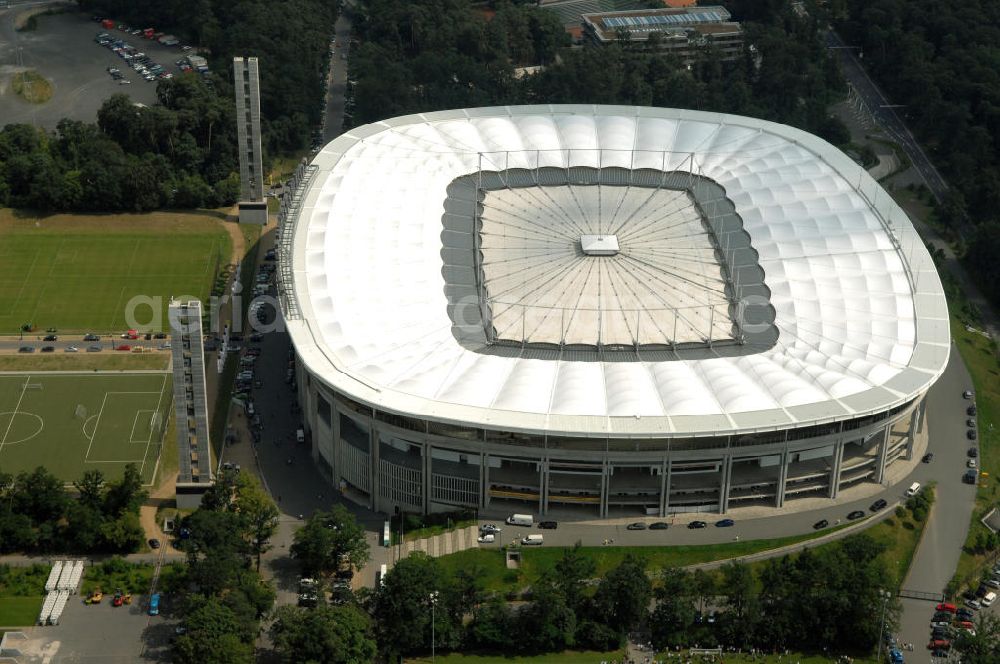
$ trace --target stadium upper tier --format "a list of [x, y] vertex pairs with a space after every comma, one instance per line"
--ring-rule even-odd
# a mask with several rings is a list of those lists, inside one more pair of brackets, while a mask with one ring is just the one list
[[934, 264], [903, 211], [859, 165], [819, 138], [786, 126], [743, 117], [661, 108], [563, 105], [466, 109], [396, 118], [351, 130], [326, 146], [313, 160], [316, 172], [304, 194], [294, 231], [287, 326], [308, 372], [350, 398], [398, 414], [488, 428], [595, 436], [691, 436], [789, 428], [867, 415], [894, 408], [926, 390], [946, 367], [950, 343], [946, 302]]

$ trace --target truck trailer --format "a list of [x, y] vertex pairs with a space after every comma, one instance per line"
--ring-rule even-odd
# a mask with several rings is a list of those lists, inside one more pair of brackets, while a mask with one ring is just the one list
[[511, 525], [529, 527], [533, 526], [533, 516], [525, 514], [511, 514], [506, 520], [507, 525]]

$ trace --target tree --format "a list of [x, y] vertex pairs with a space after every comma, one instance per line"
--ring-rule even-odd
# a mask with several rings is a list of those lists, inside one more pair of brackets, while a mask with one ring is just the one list
[[696, 611], [692, 599], [690, 575], [684, 570], [677, 568], [667, 568], [662, 571], [660, 577], [661, 582], [656, 591], [657, 603], [650, 620], [650, 627], [654, 645], [658, 648], [667, 648], [686, 644], [689, 629], [694, 621]]
[[241, 624], [234, 612], [218, 598], [195, 598], [185, 612], [183, 624], [187, 632], [177, 637], [173, 644], [172, 661], [178, 664], [248, 664], [254, 661], [252, 640], [256, 634], [246, 634], [245, 626]]
[[377, 650], [368, 617], [352, 605], [339, 606], [321, 606], [311, 609], [288, 606], [279, 607], [275, 613], [275, 620], [270, 630], [270, 635], [275, 648], [282, 661], [292, 664], [307, 662], [319, 664], [357, 664], [373, 661]]
[[104, 510], [105, 514], [115, 517], [127, 513], [138, 515], [139, 509], [145, 500], [148, 494], [144, 489], [139, 468], [135, 463], [129, 463], [125, 467], [122, 478], [116, 482], [112, 482], [108, 484]]
[[515, 618], [504, 600], [498, 596], [494, 596], [484, 605], [480, 607], [468, 629], [468, 638], [469, 644], [472, 648], [484, 650], [502, 650], [510, 647], [512, 634], [515, 627]]
[[555, 563], [555, 583], [557, 588], [562, 594], [570, 608], [579, 613], [582, 605], [584, 582], [593, 577], [596, 571], [596, 564], [592, 558], [584, 555], [581, 551], [581, 544], [578, 540], [572, 549], [564, 549], [562, 557]]
[[646, 615], [652, 594], [652, 585], [646, 573], [644, 561], [629, 553], [622, 562], [602, 579], [595, 594], [594, 602], [597, 613], [606, 625], [622, 634], [640, 623]]
[[722, 614], [722, 625], [725, 640], [731, 645], [742, 647], [757, 644], [756, 632], [760, 617], [760, 607], [757, 597], [755, 580], [749, 567], [743, 563], [732, 562], [722, 567], [722, 586], [725, 590], [727, 599], [726, 606], [727, 610]]
[[337, 570], [343, 561], [360, 570], [370, 559], [369, 547], [365, 538], [365, 531], [356, 521], [351, 513], [342, 505], [337, 504], [328, 512], [319, 511], [310, 516], [305, 525], [295, 533], [291, 552], [300, 562], [307, 574], [330, 574]]
[[87, 470], [79, 481], [73, 483], [79, 494], [79, 503], [88, 507], [99, 510], [103, 505], [104, 474], [99, 470]]
[[[428, 649], [432, 638], [431, 621], [433, 612], [434, 622], [434, 637], [439, 646], [455, 647], [459, 642], [459, 628], [462, 619], [455, 607], [459, 599], [454, 591], [452, 580], [438, 561], [421, 552], [414, 552], [397, 563], [384, 578], [375, 598], [373, 611], [379, 644], [387, 655], [407, 654]], [[431, 597], [436, 591], [437, 599], [432, 612]]]
[[256, 570], [260, 569], [261, 557], [264, 552], [270, 549], [269, 543], [278, 526], [280, 513], [276, 505], [269, 495], [265, 493], [256, 481], [250, 480], [247, 474], [247, 483], [240, 486], [237, 501], [237, 506], [243, 525], [244, 535], [248, 541], [250, 549], [256, 559]]
[[520, 610], [517, 617], [518, 632], [522, 637], [523, 647], [530, 652], [558, 652], [574, 645], [577, 626], [576, 616], [567, 604], [564, 597], [558, 590], [551, 576], [545, 576], [532, 586], [532, 601]]

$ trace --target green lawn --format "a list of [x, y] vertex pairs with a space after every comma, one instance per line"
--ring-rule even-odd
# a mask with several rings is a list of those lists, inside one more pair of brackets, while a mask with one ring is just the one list
[[[652, 571], [669, 567], [679, 567], [744, 556], [811, 540], [831, 532], [827, 531], [767, 540], [754, 540], [711, 545], [647, 547], [582, 547], [581, 551], [596, 563], [596, 576], [600, 577], [621, 563], [625, 556], [630, 554], [646, 561], [647, 570]], [[499, 549], [471, 549], [437, 558], [452, 574], [462, 570], [473, 573], [483, 590], [505, 592], [527, 588], [546, 572], [554, 568], [556, 562], [562, 557], [565, 547], [543, 547], [531, 549], [523, 548], [521, 568], [517, 570], [506, 570], [504, 552]]]
[[28, 597], [0, 597], [0, 626], [7, 627], [22, 627], [34, 625], [37, 619], [42, 606], [43, 596], [30, 596]]
[[[97, 216], [91, 215], [58, 215], [42, 218], [20, 218], [7, 209], [0, 212], [0, 333], [16, 334], [22, 325], [32, 322], [38, 331], [56, 327], [61, 332], [116, 333], [128, 328], [126, 314], [130, 301], [137, 297], [154, 298], [163, 328], [166, 324], [166, 309], [170, 295], [208, 299], [218, 269], [230, 261], [231, 241], [218, 218], [206, 213]], [[134, 321], [139, 324], [155, 320], [149, 304], [135, 307]]]
[[115, 371], [122, 370], [139, 371], [143, 370], [164, 371], [169, 368], [170, 352], [133, 353], [129, 352], [103, 351], [99, 353], [78, 353], [74, 354], [44, 353], [0, 355], [0, 372], [98, 371]]
[[172, 381], [168, 373], [112, 374], [91, 372], [75, 374], [0, 374], [0, 467], [6, 472], [30, 471], [40, 464], [67, 483], [79, 479], [86, 469], [100, 469], [109, 480], [119, 477], [127, 463], [134, 462], [140, 466], [144, 480], [149, 482], [152, 477], [171, 403]]
[[[624, 651], [615, 651], [607, 653], [603, 653], [592, 651], [565, 651], [560, 653], [553, 653], [535, 656], [478, 655], [454, 653], [437, 655], [434, 661], [441, 664], [599, 664], [604, 661], [620, 660], [623, 656]], [[422, 657], [408, 658], [404, 660], [405, 664], [431, 664], [431, 657]]]

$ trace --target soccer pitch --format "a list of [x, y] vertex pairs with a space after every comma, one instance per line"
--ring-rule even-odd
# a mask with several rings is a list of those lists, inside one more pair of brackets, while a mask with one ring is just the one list
[[[169, 295], [189, 295], [207, 302], [218, 268], [230, 261], [231, 241], [218, 220], [204, 215], [162, 215], [103, 217], [62, 215], [42, 220], [15, 220], [0, 215], [0, 334], [16, 334], [22, 325], [33, 322], [37, 329], [57, 328], [61, 332], [118, 332], [128, 328], [125, 314], [128, 301], [135, 296], [160, 297], [163, 326]], [[135, 310], [136, 322], [143, 323], [152, 319], [150, 308], [144, 304]]]
[[78, 480], [86, 470], [99, 469], [111, 480], [120, 477], [127, 463], [139, 465], [145, 484], [152, 482], [172, 399], [172, 381], [169, 373], [107, 373], [90, 372], [82, 373], [0, 374], [0, 471], [11, 473], [30, 471], [40, 465], [68, 483]]

